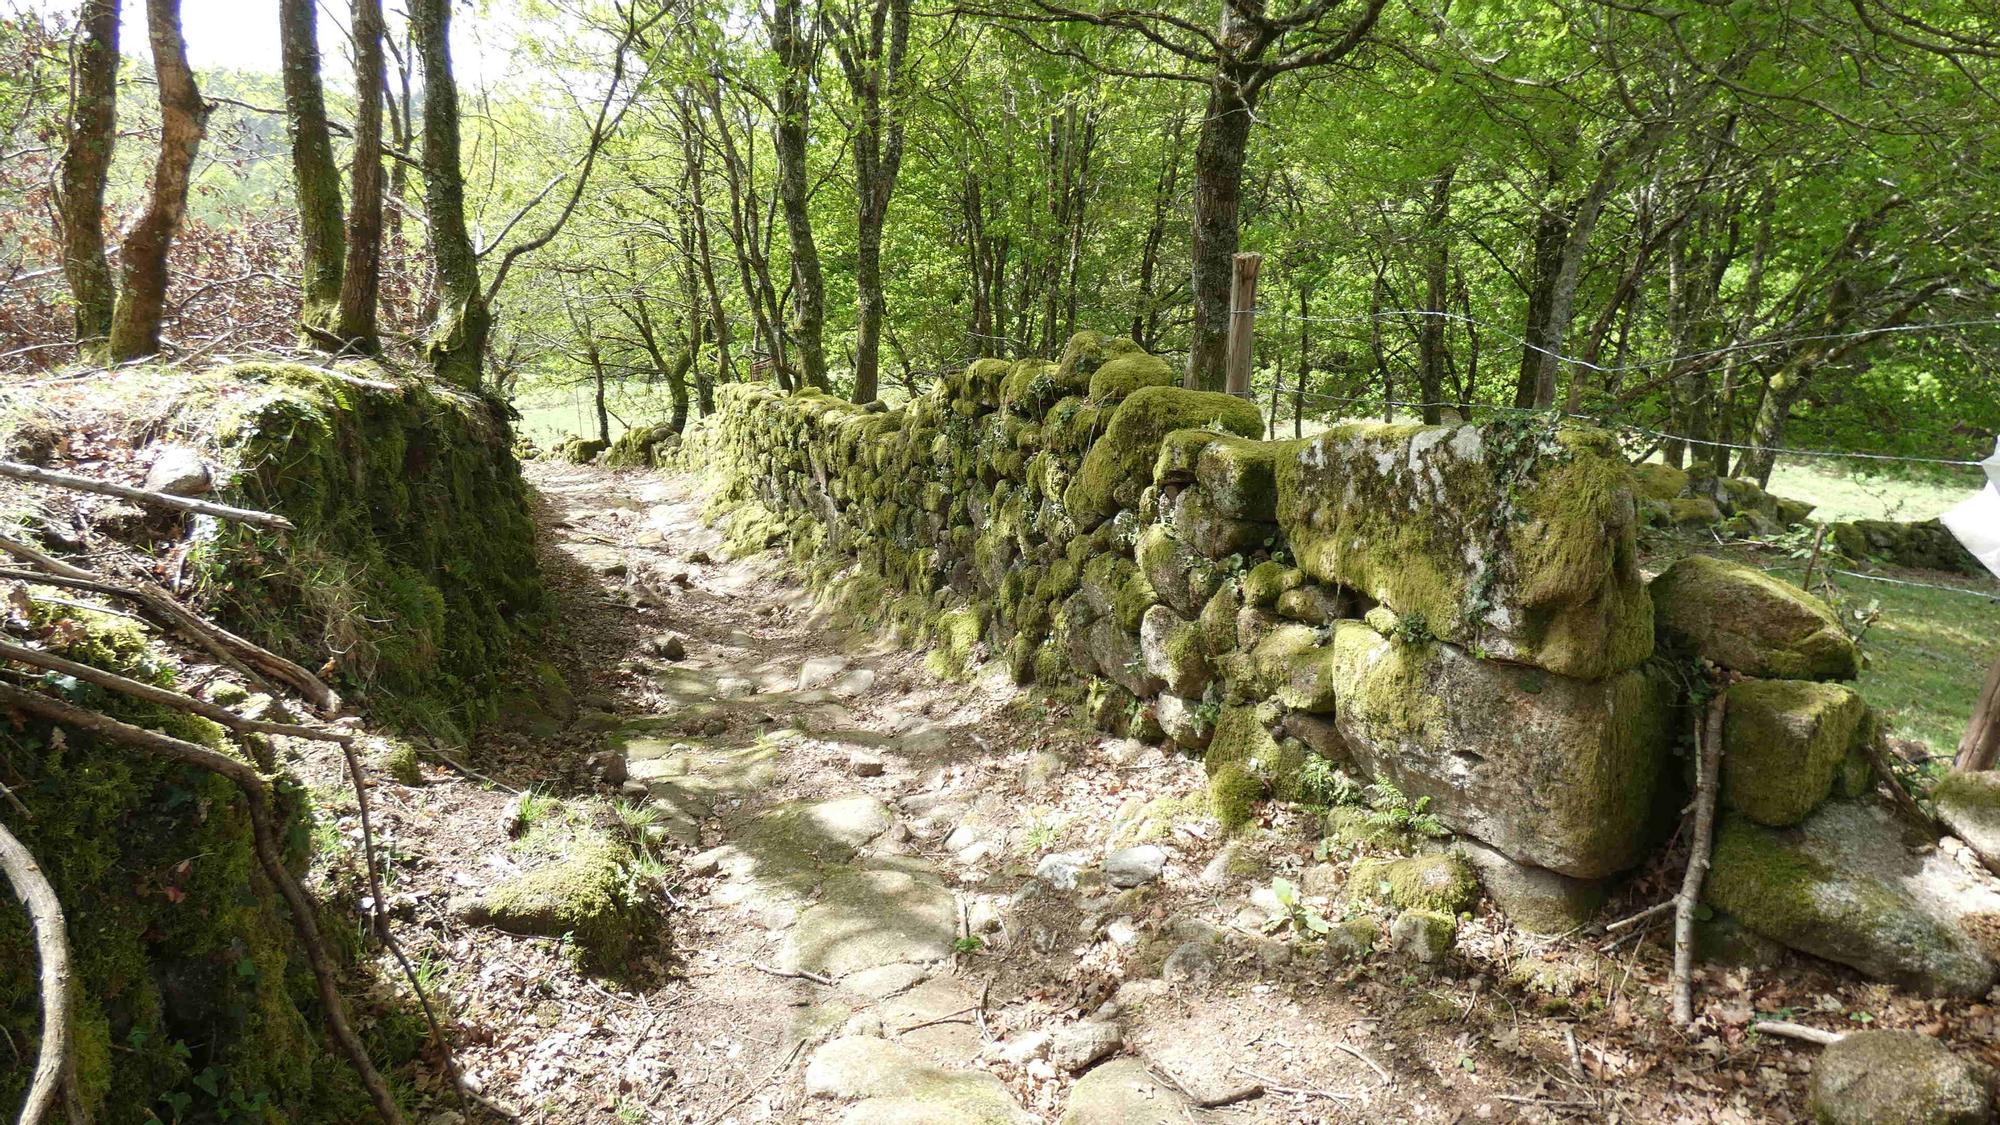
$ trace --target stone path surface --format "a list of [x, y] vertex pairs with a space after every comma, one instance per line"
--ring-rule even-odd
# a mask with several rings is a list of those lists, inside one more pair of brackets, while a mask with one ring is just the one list
[[776, 553], [730, 561], [691, 480], [541, 463], [530, 468], [573, 593], [611, 622], [569, 728], [588, 732], [594, 786], [647, 809], [672, 861], [666, 984], [519, 979], [500, 1046], [549, 1059], [528, 1075], [545, 1094], [584, 1084], [549, 1121], [1151, 1124], [1158, 1123], [1759, 1119], [1707, 1113], [1724, 1081], [1799, 1090], [1811, 1056], [1744, 1050], [1740, 1031], [1709, 1035], [1696, 1089], [1648, 1060], [1665, 1020], [1659, 947], [1523, 934], [1484, 909], [1465, 915], [1443, 953], [1429, 934], [1406, 935], [1372, 879], [1347, 876], [1373, 842], [1330, 850], [1325, 820], [1276, 804], [1248, 829], [1229, 835], [1208, 815], [1200, 761], [1088, 730], [1079, 707], [1012, 685], [994, 664], [965, 683], [940, 679], [898, 638], [824, 613]]

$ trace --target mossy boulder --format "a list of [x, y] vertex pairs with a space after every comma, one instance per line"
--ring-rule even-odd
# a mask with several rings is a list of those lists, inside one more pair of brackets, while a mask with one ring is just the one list
[[1384, 901], [1399, 909], [1416, 909], [1454, 915], [1471, 909], [1477, 898], [1479, 885], [1473, 871], [1465, 859], [1448, 851], [1437, 851], [1418, 855], [1392, 859], [1372, 858], [1356, 862], [1347, 884], [1349, 897], [1362, 901]]
[[1795, 949], [1850, 966], [1870, 976], [1934, 994], [1969, 998], [1984, 993], [1996, 979], [1991, 929], [2000, 915], [2000, 895], [1987, 880], [1963, 870], [1932, 846], [1929, 837], [1903, 821], [1893, 808], [1875, 801], [1832, 800], [1823, 805], [1794, 830], [1767, 829], [1739, 813], [1726, 814], [1719, 824], [1704, 898], [1752, 930]]
[[961, 606], [944, 612], [938, 616], [932, 636], [932, 648], [926, 659], [926, 667], [932, 674], [947, 678], [963, 677], [978, 657], [986, 622], [979, 606]]
[[1195, 617], [1219, 584], [1220, 574], [1213, 566], [1193, 553], [1169, 527], [1155, 522], [1141, 531], [1134, 551], [1138, 566], [1156, 595], [1183, 617]]
[[1436, 427], [1349, 423], [1284, 447], [1277, 460], [1278, 520], [1301, 567], [1314, 579], [1355, 590], [1403, 615], [1420, 615], [1438, 638], [1584, 680], [1611, 675], [1638, 665], [1653, 651], [1652, 606], [1645, 596], [1637, 565], [1636, 516], [1625, 461], [1610, 435], [1586, 429], [1538, 430], [1534, 426]]
[[1666, 502], [1666, 522], [1674, 528], [1703, 528], [1720, 524], [1725, 517], [1717, 503], [1710, 497], [1702, 496], [1674, 499]]
[[1244, 603], [1262, 609], [1273, 608], [1281, 595], [1302, 585], [1306, 580], [1304, 572], [1273, 560], [1266, 560], [1255, 565], [1243, 576], [1241, 584]]
[[1155, 605], [1145, 613], [1140, 632], [1141, 649], [1146, 670], [1164, 683], [1166, 691], [1185, 697], [1200, 697], [1214, 677], [1199, 628], [1164, 605]]
[[1296, 797], [1298, 772], [1305, 756], [1304, 747], [1292, 740], [1281, 741], [1273, 736], [1260, 709], [1253, 706], [1228, 706], [1221, 709], [1204, 760], [1214, 790], [1216, 779], [1228, 774], [1232, 785], [1247, 790], [1253, 782], [1256, 798], [1271, 793], [1284, 798]]
[[1819, 680], [1855, 678], [1861, 666], [1858, 650], [1826, 602], [1750, 565], [1696, 554], [1676, 561], [1648, 585], [1662, 642], [1730, 670], [1757, 677]]
[[630, 869], [634, 859], [631, 849], [600, 829], [569, 825], [535, 829], [522, 845], [533, 865], [461, 906], [466, 920], [520, 933], [573, 939], [588, 962], [604, 968], [617, 965], [653, 928], [649, 913], [633, 893]]
[[1201, 448], [1196, 459], [1195, 481], [1218, 511], [1227, 516], [1244, 520], [1268, 522], [1276, 519], [1276, 457], [1282, 443], [1243, 439], [1230, 435], [1219, 435]]
[[1939, 780], [1931, 795], [1940, 819], [1948, 829], [1990, 862], [2000, 861], [2000, 770], [1971, 771], [1953, 770]]
[[1181, 380], [1166, 361], [1143, 351], [1130, 341], [1121, 339], [1113, 343], [1124, 346], [1114, 352], [1108, 345], [1106, 357], [1089, 376], [1088, 397], [1100, 406], [1117, 404], [1139, 390], [1148, 387], [1176, 387]]
[[1640, 499], [1665, 501], [1674, 499], [1684, 494], [1689, 484], [1689, 477], [1684, 471], [1664, 463], [1646, 462], [1629, 467], [1634, 495]]
[[1390, 942], [1398, 955], [1420, 964], [1432, 964], [1445, 960], [1455, 943], [1458, 925], [1455, 915], [1437, 911], [1414, 909], [1402, 912], [1391, 925]]
[[1958, 1055], [1934, 1038], [1914, 1031], [1873, 1030], [1850, 1033], [1824, 1049], [1814, 1067], [1808, 1102], [1815, 1125], [1984, 1125], [1992, 1120], [1993, 1071], [1985, 1065]]
[[1144, 386], [1130, 394], [1116, 409], [1103, 435], [1092, 444], [1078, 473], [1067, 489], [1063, 503], [1082, 530], [1089, 530], [1122, 508], [1136, 507], [1140, 491], [1152, 482], [1152, 471], [1164, 439], [1175, 430], [1213, 428], [1251, 438], [1262, 433], [1263, 419], [1255, 405], [1233, 396], [1214, 392], [1191, 391], [1171, 386]]
[[650, 468], [659, 466], [681, 441], [680, 432], [668, 421], [649, 425], [632, 427], [618, 437], [603, 454], [604, 465], [613, 468]]
[[1797, 824], [1833, 792], [1837, 773], [1859, 752], [1858, 740], [1871, 732], [1866, 704], [1857, 692], [1838, 684], [1793, 680], [1754, 680], [1737, 683], [1727, 690], [1720, 800], [1760, 824], [1778, 828]]
[[1361, 622], [1338, 622], [1324, 658], [1339, 728], [1363, 773], [1390, 780], [1413, 799], [1427, 795], [1433, 812], [1450, 828], [1485, 842], [1519, 861], [1579, 878], [1597, 878], [1625, 869], [1642, 858], [1658, 834], [1653, 808], [1666, 760], [1672, 691], [1664, 674], [1645, 668], [1590, 682], [1564, 678], [1534, 667], [1478, 660], [1451, 644], [1395, 642]]

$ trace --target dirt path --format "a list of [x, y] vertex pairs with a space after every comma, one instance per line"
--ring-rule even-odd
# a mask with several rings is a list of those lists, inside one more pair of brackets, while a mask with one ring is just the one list
[[[1795, 1100], [1806, 1056], [1716, 1044], [1683, 1056], [1705, 1061], [1698, 1076], [1634, 1046], [1660, 1035], [1648, 983], [1658, 959], [1517, 933], [1488, 916], [1467, 922], [1446, 964], [1399, 956], [1386, 918], [1341, 898], [1345, 866], [1316, 858], [1321, 826], [1290, 810], [1228, 840], [1203, 810], [1200, 762], [1088, 731], [1079, 720], [995, 672], [964, 684], [929, 675], [919, 654], [827, 619], [774, 556], [728, 562], [687, 480], [536, 464], [568, 629], [551, 653], [577, 686], [578, 711], [564, 724], [491, 740], [482, 757], [504, 779], [652, 804], [674, 861], [668, 938], [611, 979], [578, 973], [558, 944], [449, 923], [436, 913], [425, 958], [443, 974], [482, 1080], [540, 1121], [720, 1122], [1149, 1122], [1767, 1119], [1771, 1103]], [[420, 791], [384, 785], [388, 820], [417, 853], [419, 916], [442, 891], [490, 882], [507, 846], [498, 821], [505, 793], [443, 780]], [[1278, 879], [1373, 942], [1303, 941], [1273, 893]]]

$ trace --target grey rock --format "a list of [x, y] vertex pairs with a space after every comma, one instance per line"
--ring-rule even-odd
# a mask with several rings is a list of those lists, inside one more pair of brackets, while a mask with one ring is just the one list
[[1159, 878], [1166, 859], [1166, 852], [1160, 846], [1147, 844], [1115, 851], [1107, 856], [1103, 864], [1103, 871], [1112, 885], [1121, 888], [1135, 887]]
[[1206, 749], [1212, 740], [1214, 732], [1214, 720], [1203, 716], [1200, 701], [1172, 694], [1162, 694], [1155, 701], [1155, 712], [1159, 723], [1166, 736], [1178, 746], [1190, 750]]
[[1075, 889], [1080, 875], [1088, 863], [1084, 857], [1071, 853], [1052, 853], [1043, 857], [1038, 863], [1035, 870], [1035, 878], [1044, 884], [1065, 891]]
[[1473, 840], [1462, 840], [1457, 846], [1473, 866], [1486, 893], [1514, 925], [1533, 933], [1562, 933], [1587, 923], [1604, 903], [1605, 895], [1601, 882], [1571, 878], [1552, 871], [1517, 862], [1498, 851]]
[[1162, 978], [1169, 982], [1198, 982], [1212, 979], [1221, 967], [1221, 951], [1215, 944], [1204, 941], [1188, 941], [1175, 948], [1163, 964]]
[[144, 482], [144, 489], [184, 497], [198, 496], [210, 491], [213, 482], [211, 472], [197, 451], [187, 445], [164, 445], [151, 464]]
[[685, 659], [687, 652], [684, 639], [677, 633], [669, 632], [652, 637], [646, 643], [645, 647], [648, 654], [665, 660], [674, 661]]
[[1969, 872], [1932, 845], [1930, 834], [1910, 825], [1886, 802], [1831, 800], [1793, 830], [1769, 830], [1734, 812], [1722, 818], [1703, 898], [1754, 931], [1793, 948], [1856, 968], [1865, 974], [1930, 993], [1961, 997], [1979, 996], [1993, 985], [1997, 971], [1980, 933], [2000, 911], [2000, 882], [1982, 872]]
[[1182, 1125], [1189, 1120], [1208, 1120], [1185, 1095], [1155, 1078], [1140, 1058], [1117, 1058], [1097, 1067], [1076, 1082], [1070, 1091], [1059, 1125]]
[[1451, 916], [1432, 911], [1408, 910], [1398, 916], [1392, 925], [1390, 934], [1391, 944], [1398, 954], [1420, 963], [1430, 964], [1442, 961], [1448, 954], [1456, 938], [1456, 921]]
[[1984, 1125], [1992, 1120], [1991, 1101], [1993, 1074], [1988, 1068], [1959, 1056], [1929, 1036], [1907, 1031], [1864, 1031], [1851, 1034], [1824, 1049], [1814, 1069], [1808, 1106], [1819, 1125]]
[[849, 754], [848, 761], [849, 772], [858, 777], [877, 777], [883, 775], [885, 768], [883, 760], [880, 756], [866, 751], [854, 751]]
[[951, 891], [932, 878], [895, 870], [849, 870], [825, 881], [820, 901], [800, 913], [797, 924], [787, 933], [779, 964], [837, 977], [894, 964], [922, 964], [950, 957], [957, 932], [957, 906]]
[[1940, 780], [1932, 794], [1939, 817], [1948, 828], [1988, 862], [2000, 862], [2000, 771], [1953, 771]]
[[1051, 1033], [1047, 1047], [1047, 1057], [1050, 1063], [1063, 1073], [1073, 1074], [1082, 1072], [1093, 1064], [1119, 1051], [1124, 1043], [1123, 1032], [1116, 1024], [1092, 1020], [1060, 1028]]
[[814, 1052], [805, 1071], [805, 1087], [811, 1097], [863, 1100], [849, 1109], [841, 1121], [858, 1123], [929, 1123], [962, 1122], [966, 1125], [1027, 1125], [1035, 1120], [1015, 1103], [998, 1077], [984, 1071], [948, 1069], [934, 1064], [913, 1049], [887, 1040], [865, 1036], [845, 1036], [831, 1040]]

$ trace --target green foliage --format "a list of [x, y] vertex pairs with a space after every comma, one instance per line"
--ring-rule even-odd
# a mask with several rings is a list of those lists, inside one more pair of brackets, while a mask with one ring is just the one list
[[1429, 796], [1420, 796], [1413, 802], [1391, 782], [1384, 780], [1369, 784], [1364, 791], [1369, 810], [1368, 819], [1371, 825], [1381, 830], [1411, 833], [1421, 837], [1440, 838], [1449, 835], [1449, 831], [1435, 815], [1427, 811], [1430, 803]]

